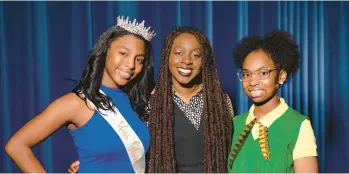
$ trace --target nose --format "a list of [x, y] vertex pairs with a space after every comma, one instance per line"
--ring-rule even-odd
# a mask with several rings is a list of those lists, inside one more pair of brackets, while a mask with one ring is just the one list
[[259, 84], [260, 82], [256, 74], [254, 73], [251, 74], [251, 79], [250, 77], [249, 82], [250, 86], [254, 86]]
[[193, 63], [193, 61], [190, 55], [184, 55], [182, 58], [182, 63], [187, 64], [188, 65]]
[[126, 58], [124, 64], [125, 66], [132, 70], [136, 67], [135, 66], [136, 56], [130, 56]]

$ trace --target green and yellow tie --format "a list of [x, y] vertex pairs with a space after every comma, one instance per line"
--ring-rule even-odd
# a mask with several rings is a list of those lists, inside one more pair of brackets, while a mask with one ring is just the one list
[[259, 142], [258, 140], [260, 148], [260, 149], [264, 157], [267, 161], [270, 161], [269, 145], [268, 142], [268, 131], [267, 127], [263, 126], [260, 122], [256, 121], [259, 123]]

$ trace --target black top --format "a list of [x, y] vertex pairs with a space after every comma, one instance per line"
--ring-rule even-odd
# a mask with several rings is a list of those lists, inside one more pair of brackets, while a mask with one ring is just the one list
[[201, 119], [198, 131], [188, 118], [178, 106], [176, 102], [174, 102], [174, 144], [176, 158], [178, 170], [179, 173], [204, 173], [204, 167], [203, 163], [204, 157], [204, 126], [203, 119]]
[[[177, 165], [177, 172], [182, 173], [204, 173], [204, 163], [203, 165], [204, 157], [204, 130], [203, 107], [203, 96], [202, 89], [195, 95], [191, 97], [187, 105], [172, 87], [172, 93], [174, 112], [174, 147]], [[226, 99], [230, 108], [231, 113], [231, 117], [233, 117], [234, 113], [229, 96], [226, 94]], [[151, 111], [150, 101], [145, 109], [146, 111], [145, 113], [149, 115]]]

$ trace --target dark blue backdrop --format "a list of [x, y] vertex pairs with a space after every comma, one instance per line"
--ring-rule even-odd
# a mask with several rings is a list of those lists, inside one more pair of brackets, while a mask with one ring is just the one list
[[[71, 90], [72, 84], [68, 79], [79, 79], [86, 64], [86, 59], [89, 51], [100, 34], [115, 23], [117, 15], [124, 15], [141, 20], [146, 20], [146, 25], [150, 25], [157, 31], [157, 36], [154, 40], [155, 70], [157, 75], [159, 68], [160, 53], [164, 38], [171, 28], [177, 25], [185, 25], [196, 26], [207, 34], [212, 43], [217, 59], [217, 64], [222, 86], [232, 98], [236, 114], [246, 111], [251, 104], [243, 93], [236, 75], [236, 68], [233, 61], [232, 50], [237, 42], [242, 36], [250, 34], [263, 34], [273, 29], [280, 28], [290, 31], [300, 46], [302, 57], [302, 63], [300, 71], [283, 87], [280, 93], [285, 98], [289, 105], [311, 118], [318, 144], [319, 160], [320, 167], [322, 172], [348, 172], [349, 157], [348, 146], [349, 124], [346, 117], [349, 112], [349, 93], [347, 89], [349, 84], [348, 56], [349, 10], [349, 2], [195, 2], [134, 2], [0, 2], [0, 116], [1, 120], [0, 159], [0, 172], [15, 172], [19, 171], [4, 152], [3, 147], [10, 136], [34, 116], [46, 107], [50, 102]], [[40, 159], [49, 172], [66, 172], [68, 165], [78, 157], [67, 129], [63, 128], [34, 149], [35, 153]]]

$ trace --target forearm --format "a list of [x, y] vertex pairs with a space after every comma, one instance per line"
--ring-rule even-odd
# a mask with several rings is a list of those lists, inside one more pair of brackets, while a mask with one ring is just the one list
[[7, 153], [10, 157], [22, 171], [22, 172], [29, 173], [47, 173], [44, 168], [40, 163], [33, 153], [30, 147], [9, 145], [6, 145], [5, 149]]

